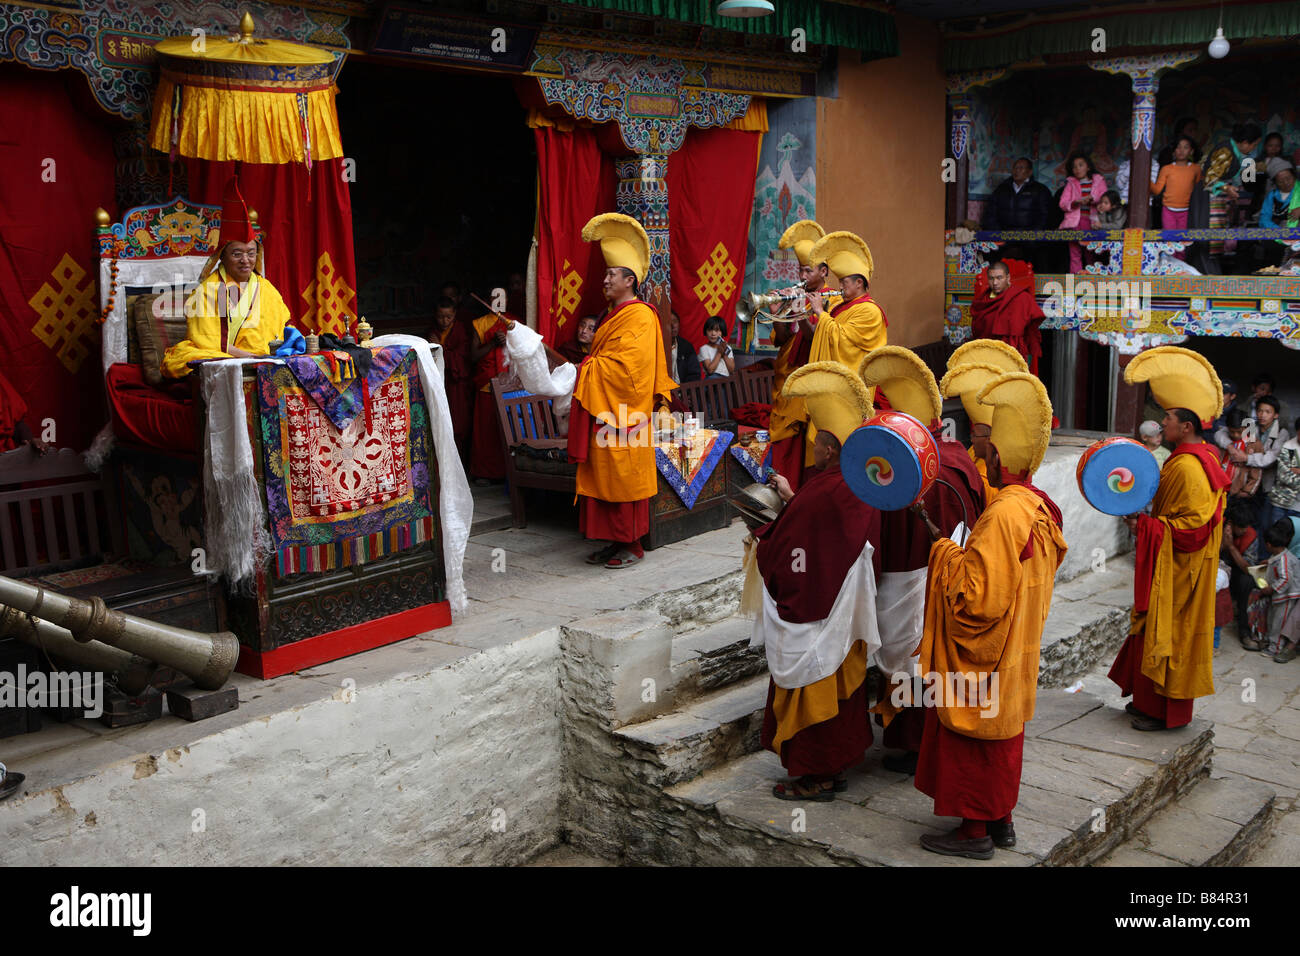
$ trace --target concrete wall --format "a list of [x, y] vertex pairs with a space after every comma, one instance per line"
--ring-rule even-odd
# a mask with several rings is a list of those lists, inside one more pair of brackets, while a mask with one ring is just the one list
[[[513, 864], [559, 843], [562, 738], [559, 672], [559, 629], [553, 629], [477, 654], [446, 667], [371, 681], [360, 678], [351, 701], [342, 692], [204, 737], [191, 746], [127, 759], [76, 781], [0, 807], [0, 862], [7, 865]], [[204, 830], [194, 833], [195, 809], [203, 810]]]
[[838, 68], [838, 98], [818, 100], [817, 190], [818, 221], [829, 231], [846, 229], [861, 235], [872, 250], [875, 269], [870, 291], [889, 319], [889, 343], [915, 347], [941, 338], [943, 326], [945, 187], [940, 174], [947, 136], [945, 78], [939, 65], [940, 41], [937, 25], [896, 13], [900, 56], [861, 64], [858, 53], [841, 49]]

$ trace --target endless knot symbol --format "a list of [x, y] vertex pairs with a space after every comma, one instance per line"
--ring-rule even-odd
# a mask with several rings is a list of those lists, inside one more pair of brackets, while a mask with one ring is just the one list
[[693, 291], [708, 313], [715, 314], [736, 289], [735, 277], [738, 271], [737, 267], [731, 260], [725, 246], [720, 241], [697, 271], [699, 281]]
[[560, 309], [559, 325], [563, 325], [576, 309], [581, 301], [580, 290], [582, 283], [582, 279], [566, 258], [563, 265], [563, 274], [557, 287], [557, 299]]
[[90, 353], [90, 337], [96, 315], [94, 302], [95, 284], [92, 280], [82, 285], [88, 273], [66, 252], [51, 274], [58, 287], [45, 282], [28, 302], [40, 317], [31, 331], [41, 341], [56, 353], [61, 363], [74, 375]]
[[325, 251], [320, 256], [317, 263], [315, 279], [306, 287], [302, 294], [309, 307], [304, 319], [308, 327], [322, 332], [341, 331], [347, 318], [351, 313], [351, 304], [355, 297], [355, 291], [349, 287], [341, 274], [336, 270], [329, 252]]

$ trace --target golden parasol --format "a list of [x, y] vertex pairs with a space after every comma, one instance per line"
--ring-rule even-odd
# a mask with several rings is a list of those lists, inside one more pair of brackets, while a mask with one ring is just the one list
[[162, 69], [154, 103], [150, 145], [175, 159], [178, 155], [208, 160], [276, 164], [303, 162], [310, 168], [312, 160], [343, 157], [335, 99], [335, 78], [343, 56], [293, 41], [255, 38], [252, 16], [244, 13], [238, 35], [209, 38], [201, 35], [167, 38], [154, 46]]

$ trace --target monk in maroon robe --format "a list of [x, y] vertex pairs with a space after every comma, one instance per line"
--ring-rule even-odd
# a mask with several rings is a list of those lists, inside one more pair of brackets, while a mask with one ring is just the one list
[[435, 323], [428, 333], [428, 339], [441, 345], [444, 363], [444, 383], [456, 446], [463, 462], [469, 458], [473, 405], [473, 376], [470, 360], [469, 326], [456, 320], [456, 305], [449, 297], [438, 299]]
[[1040, 325], [1045, 316], [1035, 300], [1032, 290], [1018, 285], [1012, 285], [1009, 267], [1003, 262], [995, 262], [987, 268], [988, 287], [977, 293], [971, 304], [972, 338], [989, 338], [1006, 342], [1018, 351], [1025, 359], [1034, 375], [1038, 373], [1038, 360], [1042, 353]]

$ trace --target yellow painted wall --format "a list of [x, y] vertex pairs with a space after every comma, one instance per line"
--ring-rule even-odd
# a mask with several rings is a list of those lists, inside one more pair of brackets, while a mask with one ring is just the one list
[[944, 74], [940, 66], [940, 35], [934, 23], [895, 13], [901, 55], [862, 64], [856, 51], [841, 49], [838, 68], [838, 98], [818, 101], [817, 186], [817, 219], [827, 231], [848, 230], [861, 235], [872, 251], [875, 269], [869, 292], [887, 314], [890, 344], [918, 346], [940, 339], [943, 328], [945, 186], [940, 176], [947, 138]]

